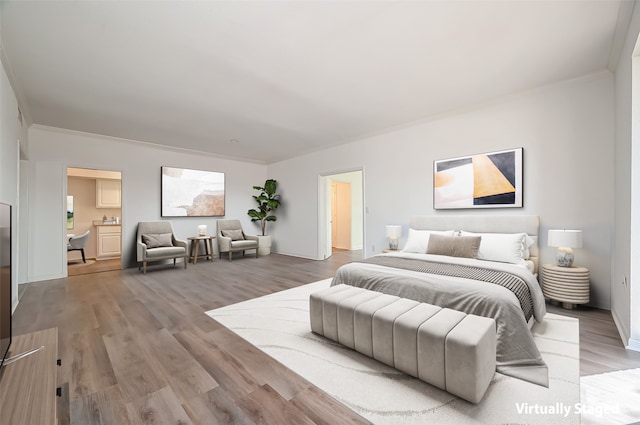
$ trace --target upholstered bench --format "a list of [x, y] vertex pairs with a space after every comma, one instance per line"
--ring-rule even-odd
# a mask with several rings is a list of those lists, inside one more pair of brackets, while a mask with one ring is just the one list
[[494, 375], [496, 363], [496, 327], [494, 319], [474, 315], [348, 285], [338, 285], [310, 294], [310, 320], [312, 332], [317, 333], [473, 403], [478, 403], [482, 398]]

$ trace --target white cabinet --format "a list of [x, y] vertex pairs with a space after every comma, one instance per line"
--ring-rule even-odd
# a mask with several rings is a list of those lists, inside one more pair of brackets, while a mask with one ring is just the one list
[[121, 225], [97, 225], [97, 258], [99, 259], [120, 257], [121, 253]]
[[96, 208], [121, 208], [121, 180], [103, 179], [96, 179]]

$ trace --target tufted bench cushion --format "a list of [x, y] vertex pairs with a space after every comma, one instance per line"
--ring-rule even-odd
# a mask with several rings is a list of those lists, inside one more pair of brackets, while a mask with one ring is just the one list
[[310, 321], [312, 331], [471, 402], [478, 403], [482, 398], [494, 375], [496, 363], [496, 327], [494, 319], [482, 317], [348, 285], [338, 285], [310, 294]]

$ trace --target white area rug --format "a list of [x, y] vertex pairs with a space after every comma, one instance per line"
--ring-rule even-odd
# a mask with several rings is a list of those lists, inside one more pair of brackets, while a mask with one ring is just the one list
[[582, 425], [609, 425], [630, 424], [640, 422], [640, 369], [631, 369], [595, 375], [586, 376], [581, 378], [581, 402], [583, 406]]
[[580, 418], [576, 408], [579, 403], [579, 336], [577, 319], [547, 313], [545, 321], [533, 328], [536, 343], [549, 367], [550, 387], [546, 388], [497, 373], [483, 399], [477, 406], [315, 334], [310, 331], [308, 306], [310, 293], [329, 286], [330, 279], [306, 285], [207, 312], [213, 318], [312, 383], [342, 402], [356, 412], [376, 424], [500, 424], [506, 423], [529, 424], [580, 424]]

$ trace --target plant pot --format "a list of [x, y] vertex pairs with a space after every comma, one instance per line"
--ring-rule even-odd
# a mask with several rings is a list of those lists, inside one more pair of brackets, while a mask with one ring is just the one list
[[258, 236], [258, 256], [270, 255], [271, 250], [272, 239], [271, 235], [267, 235], [263, 236], [259, 235], [261, 236]]

